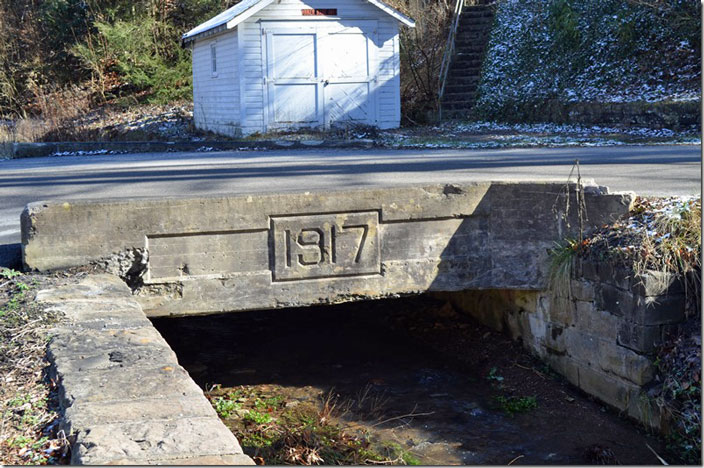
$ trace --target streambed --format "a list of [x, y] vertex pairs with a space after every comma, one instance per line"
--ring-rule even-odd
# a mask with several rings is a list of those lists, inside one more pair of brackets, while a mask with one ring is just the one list
[[[376, 446], [395, 446], [405, 457], [396, 462], [419, 462], [426, 465], [489, 464], [588, 464], [592, 463], [659, 464], [651, 449], [662, 454], [662, 442], [569, 384], [523, 350], [519, 344], [455, 312], [450, 305], [427, 296], [293, 309], [246, 312], [200, 317], [154, 319], [154, 323], [179, 357], [179, 361], [203, 389], [210, 390], [212, 401], [232, 396], [237, 409], [224, 420], [238, 436], [246, 452], [261, 464], [274, 462], [243, 433], [247, 411], [270, 413], [270, 419], [279, 418], [288, 409], [302, 405], [322, 410], [326, 404], [335, 406], [330, 423], [340, 425], [346, 433], [373, 441]], [[274, 401], [269, 407], [262, 401]]]

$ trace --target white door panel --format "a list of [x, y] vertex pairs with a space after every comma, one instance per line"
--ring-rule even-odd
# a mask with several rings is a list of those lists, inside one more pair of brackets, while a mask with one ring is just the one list
[[376, 36], [376, 21], [365, 21], [354, 27], [339, 27], [320, 37], [318, 49], [320, 57], [325, 61], [324, 109], [326, 126], [350, 124], [363, 124], [374, 125], [376, 121], [376, 107], [373, 92], [376, 62], [374, 40]]
[[365, 77], [369, 76], [369, 62], [367, 42], [367, 38], [361, 33], [352, 34], [350, 33], [333, 33], [321, 37], [321, 56], [325, 60], [326, 78]]
[[318, 88], [318, 84], [281, 84], [275, 83], [273, 86], [275, 95], [274, 106], [274, 122], [282, 124], [317, 124], [319, 121]]
[[368, 124], [372, 113], [370, 109], [371, 105], [369, 97], [369, 82], [328, 83], [325, 88], [325, 103], [326, 121], [331, 124], [347, 122], [351, 123]]
[[327, 126], [349, 123], [374, 125], [376, 121], [376, 100], [374, 94], [376, 78], [376, 47], [373, 42], [376, 35], [376, 21], [359, 21], [353, 26], [345, 26], [332, 22], [272, 22], [262, 23], [262, 30], [265, 39], [266, 63], [265, 80], [268, 97], [267, 128], [272, 129], [295, 126]]
[[272, 41], [271, 52], [273, 55], [272, 65], [273, 69], [271, 74], [274, 79], [299, 78], [314, 78], [317, 76], [316, 57], [316, 34], [296, 34], [274, 33], [271, 35]]

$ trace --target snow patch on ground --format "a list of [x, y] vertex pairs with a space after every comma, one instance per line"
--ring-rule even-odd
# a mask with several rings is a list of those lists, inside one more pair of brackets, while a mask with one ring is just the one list
[[398, 148], [447, 148], [492, 149], [524, 147], [558, 147], [636, 145], [663, 145], [682, 144], [701, 145], [701, 137], [697, 128], [678, 132], [668, 129], [657, 129], [634, 127], [618, 127], [566, 125], [547, 123], [525, 124], [512, 124], [492, 122], [447, 122], [437, 126], [407, 128], [379, 133], [379, 140], [383, 146]]
[[55, 152], [50, 156], [55, 156], [59, 157], [64, 156], [84, 156], [105, 155], [109, 155], [126, 154], [128, 151], [119, 151], [103, 149], [99, 149], [97, 150], [83, 150], [69, 151]]
[[[600, 126], [596, 125], [590, 126], [548, 123], [514, 124], [480, 121], [474, 122], [455, 124], [454, 128], [454, 132], [485, 132], [506, 131], [518, 133], [537, 134], [566, 134], [590, 136], [608, 134], [627, 135], [644, 137], [649, 138], [673, 138], [679, 133], [669, 129], [657, 129], [638, 127], [623, 127], [623, 128]], [[448, 130], [452, 132], [453, 128], [449, 128], [437, 126], [433, 128], [441, 131]]]

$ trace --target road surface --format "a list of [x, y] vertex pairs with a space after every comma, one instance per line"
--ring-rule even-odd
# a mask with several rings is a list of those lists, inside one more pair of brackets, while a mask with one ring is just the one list
[[20, 239], [19, 216], [26, 203], [54, 199], [84, 199], [256, 193], [313, 190], [334, 190], [372, 186], [441, 183], [456, 183], [493, 180], [543, 180], [566, 181], [575, 160], [579, 158], [582, 178], [590, 178], [614, 191], [634, 191], [641, 195], [691, 195], [701, 193], [701, 147], [693, 145], [672, 146], [638, 146], [480, 150], [297, 150], [195, 153], [159, 153], [97, 156], [55, 157], [0, 161], [0, 266], [11, 248], [15, 253]]

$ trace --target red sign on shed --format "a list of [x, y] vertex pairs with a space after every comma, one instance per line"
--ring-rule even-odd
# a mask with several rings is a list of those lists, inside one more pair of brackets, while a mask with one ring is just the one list
[[302, 9], [302, 16], [337, 16], [337, 9]]

